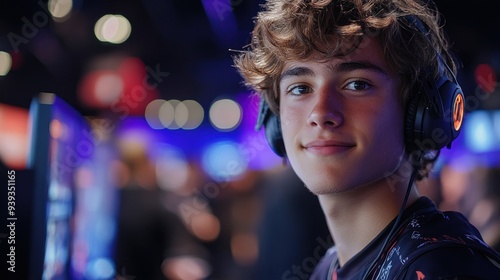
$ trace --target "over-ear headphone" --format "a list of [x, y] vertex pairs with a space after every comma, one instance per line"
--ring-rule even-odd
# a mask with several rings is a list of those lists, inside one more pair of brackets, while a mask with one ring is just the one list
[[[463, 92], [453, 72], [439, 52], [436, 52], [438, 63], [438, 79], [431, 79], [426, 77], [422, 77], [421, 82], [407, 105], [405, 124], [405, 144], [408, 151], [438, 150], [446, 146], [450, 149], [452, 141], [457, 138], [460, 132], [464, 114], [464, 110], [465, 100]], [[416, 16], [405, 16], [408, 23], [422, 33], [427, 37], [428, 33], [422, 22]], [[452, 81], [446, 74], [446, 71], [452, 77]]]
[[260, 130], [264, 126], [266, 138], [268, 143], [271, 148], [278, 156], [282, 157], [286, 157], [286, 152], [284, 144], [282, 135], [280, 118], [274, 113], [270, 109], [268, 104], [262, 96], [260, 102], [259, 109], [259, 113], [255, 129]]
[[[465, 101], [463, 92], [453, 72], [441, 55], [436, 50], [438, 62], [439, 74], [437, 79], [430, 78], [423, 76], [418, 88], [415, 89], [407, 105], [404, 125], [405, 141], [406, 148], [409, 153], [413, 151], [438, 150], [444, 147], [450, 147], [453, 140], [457, 138], [460, 132], [464, 114], [464, 106]], [[256, 126], [256, 130], [261, 129], [263, 125], [265, 129], [266, 138], [272, 150], [281, 157], [285, 157], [286, 153], [281, 130], [280, 118], [270, 110], [269, 106], [263, 98], [261, 98], [260, 105], [259, 114]], [[416, 16], [406, 16], [405, 19], [411, 27], [413, 27], [427, 37], [428, 33], [422, 22]], [[453, 79], [450, 79], [446, 74], [447, 71]]]

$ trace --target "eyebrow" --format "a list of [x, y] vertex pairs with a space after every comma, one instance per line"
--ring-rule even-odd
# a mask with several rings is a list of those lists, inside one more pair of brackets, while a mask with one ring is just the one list
[[340, 72], [342, 73], [349, 72], [357, 70], [367, 70], [372, 71], [385, 76], [388, 76], [388, 73], [383, 69], [377, 65], [366, 61], [351, 61], [347, 62], [344, 62], [332, 67], [328, 68], [334, 72]]
[[309, 68], [305, 67], [294, 67], [283, 72], [279, 78], [279, 81], [283, 80], [285, 78], [293, 76], [314, 76], [314, 71]]
[[[334, 66], [329, 66], [328, 69], [334, 73], [344, 73], [353, 71], [358, 70], [368, 70], [388, 77], [388, 73], [383, 69], [377, 65], [366, 61], [350, 61], [348, 62], [343, 62]], [[294, 67], [283, 72], [279, 78], [279, 82], [285, 78], [293, 76], [313, 76], [315, 75], [314, 71], [309, 68], [305, 67]]]

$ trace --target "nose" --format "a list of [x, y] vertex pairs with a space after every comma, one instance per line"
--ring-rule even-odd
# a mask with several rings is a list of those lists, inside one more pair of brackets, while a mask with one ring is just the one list
[[308, 117], [308, 124], [312, 126], [316, 126], [322, 128], [331, 128], [339, 126], [343, 123], [343, 103], [342, 98], [337, 92], [330, 90], [326, 89], [316, 93], [316, 95], [312, 109]]

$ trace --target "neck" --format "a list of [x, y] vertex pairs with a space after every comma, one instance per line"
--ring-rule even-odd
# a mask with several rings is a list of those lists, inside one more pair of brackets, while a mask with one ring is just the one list
[[[319, 200], [327, 221], [330, 232], [335, 242], [339, 258], [340, 265], [344, 264], [366, 246], [398, 215], [401, 208], [408, 185], [409, 178], [403, 180], [391, 181], [390, 178], [384, 178], [368, 185], [343, 193], [328, 194], [319, 196]], [[409, 197], [407, 202], [405, 208], [410, 205], [418, 199], [419, 195], [414, 185], [412, 185]]]

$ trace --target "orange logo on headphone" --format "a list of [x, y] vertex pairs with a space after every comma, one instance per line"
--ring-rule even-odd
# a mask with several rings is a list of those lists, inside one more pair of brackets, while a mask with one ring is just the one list
[[458, 94], [455, 99], [454, 103], [453, 112], [453, 122], [454, 128], [457, 132], [459, 130], [461, 126], [463, 121], [464, 109], [464, 102], [462, 94]]

